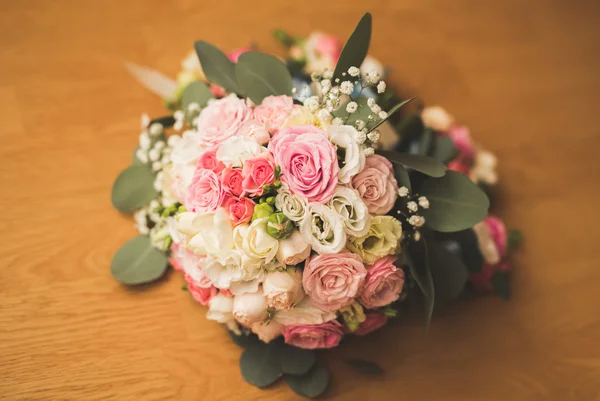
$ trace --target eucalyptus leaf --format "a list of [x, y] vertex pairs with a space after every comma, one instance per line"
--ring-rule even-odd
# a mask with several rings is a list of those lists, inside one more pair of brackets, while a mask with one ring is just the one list
[[417, 285], [423, 294], [424, 298], [424, 303], [426, 323], [427, 328], [429, 328], [433, 313], [435, 304], [435, 291], [433, 279], [430, 268], [427, 243], [423, 238], [421, 241], [409, 243], [405, 253], [410, 272]]
[[384, 373], [383, 369], [377, 364], [373, 362], [361, 359], [353, 358], [355, 359], [350, 359], [346, 361], [353, 369], [361, 373], [369, 375], [378, 376]]
[[210, 82], [221, 86], [230, 93], [242, 94], [237, 78], [235, 70], [235, 65], [224, 53], [214, 46], [204, 41], [196, 41], [194, 46], [204, 73]]
[[387, 114], [386, 118], [380, 120], [373, 126], [368, 131], [372, 131], [379, 127], [382, 124], [394, 114], [404, 106], [416, 98], [413, 97], [398, 104], [391, 109]]
[[234, 343], [241, 347], [245, 348], [260, 343], [260, 341], [256, 335], [252, 333], [243, 334], [243, 333], [239, 335], [230, 330], [227, 330], [230, 336]]
[[446, 164], [451, 161], [457, 156], [458, 152], [454, 144], [454, 141], [448, 136], [438, 136], [435, 141], [433, 150], [432, 157], [441, 162]]
[[457, 298], [463, 291], [469, 276], [468, 270], [461, 260], [459, 256], [449, 251], [430, 235], [424, 234], [423, 239], [427, 246], [428, 262], [429, 268], [433, 281], [435, 291], [436, 309], [442, 309], [448, 302]]
[[164, 117], [159, 117], [151, 120], [148, 125], [149, 126], [155, 123], [157, 123], [161, 124], [164, 128], [168, 128], [172, 127], [175, 123], [175, 118], [172, 116], [162, 116]]
[[470, 228], [465, 230], [448, 233], [436, 233], [435, 236], [445, 248], [451, 251], [454, 249], [448, 244], [455, 243], [457, 248], [455, 253], [459, 256], [469, 272], [469, 274], [475, 274], [481, 271], [484, 263], [484, 259], [479, 247], [477, 236], [472, 228]]
[[279, 346], [277, 343], [259, 343], [248, 345], [243, 352], [240, 361], [240, 366], [242, 375], [245, 380], [256, 387], [263, 388], [272, 384], [280, 378], [283, 374], [280, 364], [280, 359], [278, 354]]
[[260, 104], [265, 97], [270, 96], [286, 95], [291, 96], [293, 84], [291, 76], [285, 64], [275, 57], [265, 54], [257, 52], [246, 52], [241, 55], [235, 67], [236, 76], [240, 86], [249, 98], [256, 104]]
[[370, 13], [364, 14], [346, 43], [340, 55], [333, 75], [333, 79], [339, 78], [341, 82], [344, 78], [342, 73], [346, 72], [351, 66], [360, 67], [368, 53], [372, 28], [372, 17]]
[[426, 128], [423, 132], [421, 136], [421, 138], [419, 142], [419, 154], [424, 155], [428, 155], [433, 141], [434, 136], [434, 132], [430, 129]]
[[181, 101], [184, 111], [192, 103], [197, 103], [201, 107], [205, 107], [207, 103], [213, 96], [213, 95], [209, 88], [203, 82], [199, 81], [194, 81], [187, 85], [183, 90], [182, 95]]
[[316, 362], [316, 357], [314, 351], [291, 346], [283, 344], [280, 348], [280, 360], [283, 373], [297, 375], [302, 375], [308, 372]]
[[448, 171], [445, 176], [438, 178], [430, 178], [424, 181], [420, 189], [420, 195], [426, 196], [431, 206], [422, 212], [428, 226], [440, 232], [451, 232], [464, 230], [473, 226], [485, 218], [488, 214], [489, 200], [485, 193], [465, 175], [454, 171]]
[[446, 166], [438, 161], [430, 157], [421, 155], [416, 155], [405, 153], [401, 153], [393, 151], [378, 151], [377, 153], [383, 156], [393, 163], [402, 165], [413, 169], [431, 177], [442, 177], [446, 172]]
[[299, 376], [297, 375], [286, 375], [285, 379], [292, 390], [303, 397], [312, 398], [319, 396], [326, 390], [329, 382], [329, 374], [325, 368], [319, 364], [315, 364], [311, 370], [307, 374]]
[[404, 139], [414, 139], [419, 138], [425, 129], [425, 127], [420, 116], [416, 113], [405, 118], [400, 122], [396, 128], [400, 136]]
[[509, 300], [511, 296], [510, 276], [508, 272], [496, 271], [491, 278], [492, 287], [495, 294], [506, 300]]
[[122, 283], [128, 285], [135, 285], [142, 284], [154, 281], [163, 276], [167, 269], [168, 265], [168, 261], [165, 253], [160, 251], [152, 246], [151, 239], [147, 236], [137, 236], [127, 242], [117, 251], [112, 260], [111, 265], [111, 272], [114, 277]]
[[141, 164], [139, 165], [132, 165], [120, 173], [112, 187], [111, 201], [114, 207], [121, 212], [127, 213], [132, 212], [141, 207], [147, 204], [158, 196], [158, 194], [154, 187], [155, 176], [149, 166]]
[[398, 163], [394, 163], [393, 165], [396, 181], [397, 179], [398, 187], [400, 188], [404, 186], [405, 187], [409, 189], [410, 192], [411, 188], [411, 184], [409, 175], [406, 169], [403, 165]]

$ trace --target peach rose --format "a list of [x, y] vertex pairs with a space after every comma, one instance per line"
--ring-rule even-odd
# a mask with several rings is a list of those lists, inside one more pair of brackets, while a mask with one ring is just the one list
[[384, 157], [375, 154], [366, 158], [365, 168], [351, 179], [351, 186], [357, 190], [367, 207], [370, 213], [378, 215], [383, 215], [389, 212], [392, 208], [398, 196], [398, 184], [394, 176], [391, 162]]
[[251, 220], [254, 209], [255, 203], [251, 199], [247, 198], [242, 198], [230, 197], [225, 200], [223, 206], [227, 211], [229, 215], [231, 221], [234, 226], [247, 223]]
[[261, 196], [263, 193], [263, 185], [272, 184], [275, 180], [274, 170], [275, 168], [274, 158], [270, 152], [264, 152], [259, 155], [245, 161], [242, 171], [244, 177], [242, 185], [243, 191], [251, 196]]
[[398, 259], [395, 257], [388, 256], [378, 260], [371, 265], [367, 266], [367, 275], [360, 296], [360, 301], [362, 305], [368, 309], [372, 309], [385, 306], [397, 300], [402, 290], [404, 282], [404, 273], [402, 269], [398, 269], [393, 263]]
[[216, 174], [220, 173], [223, 169], [225, 167], [223, 163], [218, 160], [217, 159], [216, 155], [218, 147], [216, 146], [206, 150], [202, 155], [198, 161], [197, 168], [201, 168], [214, 171]]
[[214, 101], [202, 110], [197, 120], [196, 129], [200, 135], [200, 139], [205, 145], [210, 146], [217, 145], [232, 136], [236, 135], [243, 124], [251, 118], [252, 110], [247, 101], [232, 94], [220, 99]]
[[243, 191], [242, 187], [243, 177], [241, 169], [225, 168], [222, 172], [221, 176], [222, 186], [224, 191], [234, 196], [240, 196]]
[[262, 103], [254, 109], [254, 118], [257, 122], [267, 126], [268, 130], [272, 135], [279, 131], [286, 120], [294, 109], [293, 99], [291, 97], [284, 95], [279, 96], [269, 96], [263, 99]]

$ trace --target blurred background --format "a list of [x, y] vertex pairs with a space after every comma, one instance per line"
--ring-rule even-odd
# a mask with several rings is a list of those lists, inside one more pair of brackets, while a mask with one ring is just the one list
[[[499, 157], [498, 215], [525, 233], [525, 244], [513, 260], [514, 298], [508, 303], [493, 297], [462, 302], [435, 319], [427, 335], [421, 322], [404, 323], [321, 355], [335, 376], [327, 397], [332, 400], [402, 399], [421, 400], [551, 400], [572, 401], [600, 399], [600, 338], [598, 220], [600, 164], [596, 154], [600, 143], [596, 110], [600, 101], [600, 59], [598, 55], [600, 2], [592, 1], [506, 1], [502, 2], [413, 0], [356, 2], [345, 1], [257, 2], [128, 0], [30, 0], [0, 3], [0, 179], [2, 216], [0, 225], [0, 371], [0, 400], [78, 399], [159, 400], [292, 400], [296, 397], [285, 385], [264, 391], [247, 386], [238, 373], [239, 348], [231, 342], [222, 328], [204, 319], [205, 310], [180, 290], [183, 278], [170, 274], [162, 283], [139, 290], [126, 290], [110, 277], [109, 265], [114, 251], [135, 232], [131, 220], [113, 211], [108, 198], [114, 177], [128, 163], [138, 139], [140, 114], [165, 115], [161, 100], [134, 81], [123, 66], [128, 60], [175, 76], [195, 39], [204, 39], [227, 51], [255, 43], [261, 51], [283, 56], [286, 52], [272, 37], [275, 27], [303, 37], [315, 29], [347, 38], [364, 11], [372, 12], [374, 24], [370, 53], [391, 69], [388, 84], [431, 105], [441, 105], [470, 128], [475, 140]], [[349, 370], [342, 359], [365, 356], [384, 367], [385, 376], [373, 379]]]

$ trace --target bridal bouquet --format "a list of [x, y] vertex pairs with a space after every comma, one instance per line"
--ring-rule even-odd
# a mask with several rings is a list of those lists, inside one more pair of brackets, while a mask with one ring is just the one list
[[[119, 175], [112, 189], [112, 203], [120, 212], [133, 213], [139, 235], [117, 251], [111, 265], [112, 274], [125, 285], [136, 285], [160, 279], [170, 265], [184, 275], [185, 288], [197, 302], [208, 307], [207, 318], [226, 326], [234, 340], [245, 348], [240, 361], [242, 376], [251, 384], [264, 388], [283, 377], [294, 391], [309, 398], [321, 394], [327, 386], [328, 372], [315, 361], [314, 349], [335, 347], [347, 336], [369, 334], [396, 317], [408, 298], [423, 301], [427, 325], [435, 311], [460, 295], [470, 283], [477, 289], [508, 295], [507, 266], [507, 233], [501, 221], [488, 215], [489, 200], [478, 182], [495, 183], [494, 156], [474, 146], [467, 129], [456, 124], [442, 108], [425, 108], [400, 119], [396, 130], [393, 115], [411, 106], [411, 98], [389, 107], [381, 105], [398, 96], [390, 96], [381, 70], [367, 55], [371, 32], [371, 15], [365, 14], [344, 46], [292, 39], [279, 33], [294, 55], [287, 62], [248, 48], [228, 56], [204, 41], [194, 43], [199, 63], [187, 63], [176, 83], [156, 72], [130, 65], [137, 78], [165, 98], [174, 114], [153, 120], [142, 117], [142, 132], [130, 166]], [[384, 150], [379, 141], [389, 129], [402, 135], [396, 150]], [[381, 369], [373, 362], [351, 359], [350, 366], [371, 372]], [[299, 48], [307, 61], [300, 63]]]

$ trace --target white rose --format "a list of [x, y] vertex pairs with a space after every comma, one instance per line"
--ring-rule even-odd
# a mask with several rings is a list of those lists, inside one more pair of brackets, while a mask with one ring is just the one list
[[385, 74], [384, 67], [379, 61], [371, 56], [367, 56], [360, 67], [361, 73], [365, 75], [371, 72], [376, 72], [382, 78]]
[[252, 324], [251, 328], [252, 332], [256, 334], [261, 341], [268, 343], [281, 335], [283, 330], [283, 326], [276, 322], [272, 321], [267, 324], [260, 322], [256, 322]]
[[475, 154], [473, 166], [469, 174], [470, 177], [475, 183], [482, 182], [489, 185], [494, 185], [497, 183], [498, 179], [496, 171], [497, 160], [495, 155], [488, 151], [482, 149], [478, 149]]
[[325, 311], [313, 305], [309, 297], [305, 297], [301, 303], [288, 310], [282, 310], [275, 313], [272, 321], [274, 321], [285, 326], [290, 325], [299, 325], [322, 324], [335, 319], [336, 317], [336, 312]]
[[266, 144], [270, 139], [270, 135], [267, 128], [265, 124], [261, 124], [254, 120], [250, 120], [243, 125], [240, 129], [240, 134], [253, 139], [260, 144]]
[[308, 202], [305, 197], [292, 194], [286, 184], [282, 184], [282, 186], [278, 192], [275, 199], [275, 205], [277, 209], [282, 211], [286, 217], [288, 217], [291, 221], [298, 222], [303, 220], [306, 215]]
[[310, 255], [311, 249], [310, 245], [305, 240], [302, 234], [296, 230], [287, 238], [279, 241], [278, 250], [276, 256], [278, 261], [285, 265], [295, 265], [305, 260]]
[[216, 256], [230, 251], [233, 247], [233, 229], [228, 215], [224, 208], [219, 208], [214, 212], [210, 212], [198, 215], [192, 212], [184, 212], [178, 216], [178, 223], [177, 227], [180, 232], [188, 236], [189, 240], [187, 244], [189, 249], [199, 255], [207, 255]]
[[216, 158], [227, 166], [237, 167], [241, 167], [245, 161], [259, 154], [264, 151], [264, 148], [255, 140], [249, 137], [243, 136], [234, 136], [229, 138], [219, 145], [216, 154]]
[[217, 294], [210, 300], [209, 305], [209, 309], [207, 313], [207, 319], [217, 321], [218, 323], [222, 323], [226, 324], [234, 320], [232, 312], [233, 308], [233, 298], [221, 294]]
[[247, 256], [251, 258], [264, 260], [265, 263], [269, 263], [274, 259], [278, 249], [278, 241], [267, 233], [266, 229], [268, 218], [261, 218], [252, 222], [245, 233], [242, 244], [242, 247]]
[[302, 271], [296, 268], [289, 268], [285, 271], [274, 271], [266, 274], [263, 283], [263, 289], [267, 302], [268, 306], [277, 309], [286, 310], [301, 302], [305, 295], [302, 286]]
[[306, 218], [300, 223], [300, 231], [307, 243], [318, 253], [336, 253], [342, 250], [346, 243], [347, 238], [343, 222], [336, 212], [324, 205], [312, 201], [308, 206], [308, 212]]
[[353, 176], [359, 173], [365, 166], [366, 157], [359, 147], [357, 140], [358, 132], [354, 127], [347, 125], [342, 125], [340, 126], [331, 126], [327, 127], [327, 131], [330, 141], [339, 148], [343, 148], [345, 151], [343, 166], [339, 171], [338, 176], [340, 182], [345, 184], [349, 182]]
[[247, 293], [235, 296], [233, 303], [233, 315], [238, 322], [245, 324], [249, 324], [257, 322], [263, 322], [268, 318], [267, 305], [266, 299], [261, 289], [254, 293]]
[[188, 188], [192, 181], [196, 167], [194, 163], [180, 163], [178, 164], [172, 164], [163, 169], [164, 178], [163, 187], [163, 192], [166, 192], [173, 196], [178, 201], [183, 202], [187, 194]]
[[477, 238], [478, 242], [478, 246], [486, 263], [494, 265], [500, 262], [501, 257], [495, 241], [494, 240], [490, 232], [488, 225], [484, 221], [476, 224], [473, 228]]
[[427, 107], [421, 112], [421, 117], [424, 125], [435, 130], [444, 132], [450, 129], [454, 121], [454, 119], [446, 110], [439, 106], [433, 106]]
[[365, 235], [368, 231], [370, 226], [371, 218], [368, 212], [368, 208], [361, 198], [358, 192], [354, 189], [342, 186], [338, 186], [336, 189], [332, 198], [327, 205], [340, 217], [344, 224], [345, 231], [352, 236], [359, 237]]

